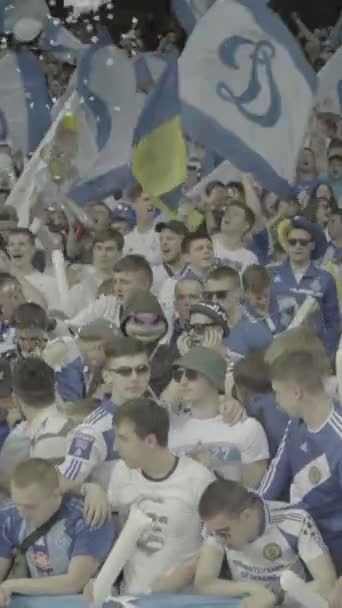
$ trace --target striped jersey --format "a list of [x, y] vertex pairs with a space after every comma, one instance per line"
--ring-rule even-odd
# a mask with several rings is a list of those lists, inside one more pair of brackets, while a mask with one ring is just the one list
[[66, 452], [66, 456], [64, 461], [59, 468], [61, 474], [66, 478], [70, 480], [76, 480], [82, 483], [86, 480], [91, 479], [106, 488], [108, 484], [113, 462], [120, 457], [114, 448], [114, 440], [113, 417], [116, 411], [116, 407], [111, 400], [104, 400], [82, 423], [76, 427], [70, 436]]
[[279, 502], [262, 501], [264, 512], [264, 529], [260, 535], [241, 550], [234, 550], [225, 546], [224, 539], [218, 535], [209, 534], [204, 528], [205, 543], [213, 545], [222, 551], [222, 559], [225, 551], [231, 573], [231, 578], [236, 581], [256, 581], [275, 591], [280, 591], [280, 577], [284, 571], [289, 569], [305, 580], [305, 572], [303, 564], [307, 565], [323, 554], [327, 553], [327, 549], [317, 528], [312, 518], [305, 510]]
[[[83, 501], [69, 496], [64, 496], [57, 519], [47, 533], [33, 543], [25, 554], [31, 577], [54, 576], [59, 576], [67, 573], [71, 559], [81, 556], [89, 556], [94, 558], [99, 565], [103, 562], [112, 547], [114, 539], [114, 527], [112, 522], [109, 518], [99, 527], [89, 527], [84, 520], [83, 512], [84, 508]], [[1, 503], [0, 512], [0, 558], [11, 559], [16, 548], [32, 533], [35, 528], [30, 522], [24, 519], [13, 502], [9, 501]]]
[[302, 502], [304, 507], [313, 518], [317, 525], [336, 563], [342, 565], [342, 513], [341, 509], [342, 495], [342, 407], [335, 403], [328, 418], [319, 430], [311, 431], [302, 420], [296, 419], [291, 420], [288, 425], [282, 441], [266, 475], [261, 484], [259, 491], [266, 500], [276, 500], [290, 489], [290, 498], [292, 503]]

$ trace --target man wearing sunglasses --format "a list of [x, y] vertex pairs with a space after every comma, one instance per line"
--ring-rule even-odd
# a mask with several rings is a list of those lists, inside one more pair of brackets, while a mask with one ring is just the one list
[[113, 462], [119, 457], [115, 444], [115, 434], [113, 428], [113, 417], [115, 413], [126, 400], [133, 398], [141, 397], [147, 392], [150, 375], [150, 367], [144, 344], [128, 337], [116, 337], [105, 349], [106, 358], [103, 373], [103, 381], [112, 388], [110, 398], [104, 399], [92, 413], [74, 430], [70, 439], [64, 463], [60, 466], [60, 471], [64, 478], [64, 487], [72, 490], [87, 480], [92, 479], [96, 481], [106, 489]]
[[242, 315], [242, 309], [241, 305], [243, 298], [243, 293], [241, 283], [240, 275], [238, 271], [231, 267], [222, 265], [215, 268], [209, 273], [206, 283], [205, 283], [203, 296], [205, 301], [211, 302], [214, 304], [219, 304], [225, 311], [228, 317], [229, 329], [233, 328], [240, 319]]
[[177, 453], [191, 455], [222, 475], [230, 479], [241, 479], [249, 487], [257, 487], [266, 471], [269, 457], [269, 453], [266, 435], [257, 419], [245, 417], [232, 426], [224, 422], [220, 409], [220, 394], [224, 394], [225, 379], [227, 367], [225, 359], [217, 353], [207, 348], [194, 347], [175, 363], [174, 380], [179, 383], [182, 401], [191, 413], [181, 414], [173, 420], [170, 436], [169, 445]]
[[286, 330], [295, 316], [299, 308], [310, 297], [315, 299], [319, 308], [314, 319], [315, 331], [322, 340], [329, 355], [333, 357], [338, 345], [340, 330], [340, 315], [336, 284], [331, 274], [317, 266], [315, 262], [323, 256], [326, 249], [326, 241], [324, 233], [319, 226], [301, 217], [296, 217], [289, 222], [280, 224], [278, 231], [280, 240], [282, 240], [288, 254], [287, 260], [281, 264], [268, 267], [272, 277], [272, 295], [275, 299], [279, 308], [281, 329]]

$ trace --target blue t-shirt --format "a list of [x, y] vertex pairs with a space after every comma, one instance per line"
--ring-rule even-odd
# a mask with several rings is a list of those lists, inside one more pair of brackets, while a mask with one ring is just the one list
[[278, 500], [290, 487], [291, 503], [302, 502], [305, 508], [315, 521], [325, 541], [336, 564], [340, 564], [340, 574], [342, 570], [342, 411], [341, 405], [335, 404], [330, 415], [319, 431], [311, 432], [302, 419], [292, 419], [289, 423], [279, 448], [259, 489], [263, 497], [267, 500]]
[[289, 421], [289, 418], [287, 414], [281, 410], [275, 398], [274, 393], [256, 394], [253, 399], [251, 399], [246, 408], [248, 415], [257, 419], [264, 428], [268, 441], [271, 458], [274, 458], [285, 432]]
[[[67, 496], [63, 500], [60, 509], [60, 515], [50, 530], [30, 547], [26, 553], [26, 557], [31, 577], [38, 577], [50, 575], [56, 576], [66, 574], [71, 560], [78, 556], [92, 556], [99, 564], [104, 561], [113, 545], [115, 536], [113, 522], [109, 519], [101, 526], [97, 528], [91, 528], [85, 523], [83, 515], [83, 500]], [[23, 518], [12, 501], [1, 504], [0, 513], [0, 558], [10, 559], [13, 555], [15, 549], [22, 543], [25, 538], [31, 534], [35, 527]]]

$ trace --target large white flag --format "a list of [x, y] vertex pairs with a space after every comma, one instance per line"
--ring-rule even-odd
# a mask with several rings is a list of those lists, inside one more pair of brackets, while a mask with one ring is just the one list
[[262, 2], [251, 0], [217, 0], [198, 23], [191, 36], [179, 61], [180, 83], [180, 92], [184, 108], [183, 113], [184, 127], [194, 140], [204, 145], [222, 158], [229, 160], [243, 172], [253, 173], [260, 184], [282, 196], [287, 196], [290, 183], [294, 180], [296, 163], [302, 144], [317, 87], [317, 78], [296, 42], [280, 19]]
[[319, 80], [317, 100], [318, 102], [318, 108], [320, 112], [327, 112], [337, 114], [341, 114], [342, 110], [342, 48], [340, 48], [322, 68], [319, 73]]

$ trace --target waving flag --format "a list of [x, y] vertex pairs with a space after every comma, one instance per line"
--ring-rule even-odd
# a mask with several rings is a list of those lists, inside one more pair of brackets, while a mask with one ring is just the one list
[[215, 0], [172, 0], [172, 9], [177, 18], [184, 29], [188, 34], [190, 34], [199, 20], [209, 9], [214, 4]]
[[319, 112], [330, 112], [339, 115], [342, 111], [342, 74], [341, 70], [342, 60], [342, 48], [340, 48], [321, 69], [318, 76], [319, 78], [318, 93], [317, 97]]
[[177, 60], [172, 60], [169, 64], [163, 75], [154, 89], [149, 96], [139, 119], [134, 135], [132, 162], [134, 176], [146, 192], [154, 197], [166, 196], [165, 202], [168, 208], [174, 211], [178, 201], [177, 196], [173, 199], [172, 194], [185, 182], [187, 171], [187, 151], [181, 123], [181, 106], [178, 91], [178, 69]]
[[146, 53], [142, 53], [133, 58], [132, 61], [134, 66], [137, 82], [137, 89], [148, 92], [159, 80], [164, 72], [169, 61], [174, 59], [174, 55], [172, 54], [156, 52], [148, 52]]
[[76, 64], [84, 50], [88, 48], [86, 44], [84, 44], [68, 30], [63, 25], [59, 20], [50, 18], [47, 26], [39, 38], [39, 46], [41, 50], [51, 52], [63, 61], [68, 62], [72, 64]]
[[124, 52], [111, 45], [88, 49], [85, 54], [80, 65], [77, 90], [87, 121], [87, 126], [96, 144], [96, 153], [94, 157], [87, 149], [80, 150], [85, 162], [82, 173], [69, 194], [77, 203], [84, 204], [91, 200], [98, 200], [111, 194], [116, 189], [125, 188], [132, 179], [130, 168], [131, 151], [133, 138], [133, 134], [140, 108], [136, 91], [136, 78], [133, 64], [127, 57]]
[[46, 83], [39, 62], [34, 55], [28, 52], [14, 53], [9, 51], [0, 60], [0, 136], [1, 140], [10, 139], [13, 144], [14, 149], [20, 150], [26, 155], [34, 151], [50, 126], [50, 109], [51, 105]]
[[280, 19], [268, 9], [266, 5], [252, 0], [217, 0], [209, 12], [200, 20], [191, 36], [179, 61], [180, 91], [183, 107], [183, 117], [184, 127], [194, 140], [206, 146], [223, 159], [229, 160], [243, 172], [253, 173], [259, 182], [266, 188], [283, 196], [287, 195], [290, 183], [294, 180], [297, 158], [302, 145], [317, 86], [317, 78], [296, 42]]
[[[72, 64], [77, 64], [84, 52], [89, 49], [89, 45], [83, 43], [68, 30], [63, 25], [59, 20], [50, 18], [47, 26], [42, 33], [39, 39], [39, 46], [41, 50], [48, 51], [53, 54], [62, 61], [68, 62]], [[93, 37], [92, 42], [94, 44], [98, 47], [102, 45], [106, 45], [111, 44], [111, 40], [110, 36], [106, 30], [101, 30], [97, 35]]]

